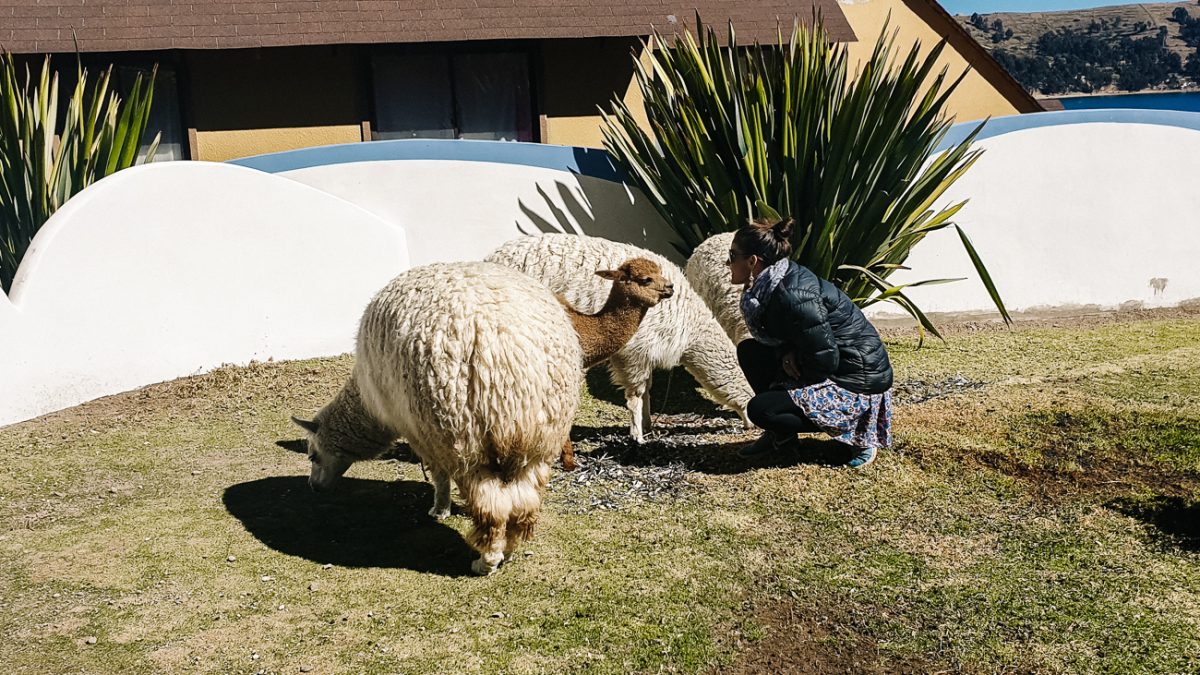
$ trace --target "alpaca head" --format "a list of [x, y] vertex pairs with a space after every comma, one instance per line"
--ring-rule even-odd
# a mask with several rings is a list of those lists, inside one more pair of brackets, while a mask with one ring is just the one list
[[595, 273], [600, 277], [614, 281], [613, 293], [621, 295], [632, 305], [649, 308], [672, 296], [674, 292], [672, 283], [664, 276], [660, 267], [657, 263], [648, 259], [639, 257], [630, 259], [621, 264], [616, 270], [599, 270]]
[[322, 425], [319, 413], [316, 420], [310, 421], [291, 417], [292, 421], [307, 432], [308, 457], [311, 464], [309, 486], [313, 491], [320, 492], [329, 488], [347, 471], [355, 459], [338, 449], [336, 444], [330, 437], [328, 425]]

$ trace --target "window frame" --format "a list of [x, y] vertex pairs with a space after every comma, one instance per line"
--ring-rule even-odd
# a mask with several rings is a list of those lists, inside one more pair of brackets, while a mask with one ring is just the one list
[[451, 116], [454, 140], [461, 140], [462, 125], [459, 116], [459, 103], [452, 61], [453, 56], [467, 54], [478, 55], [512, 53], [522, 54], [525, 60], [528, 83], [528, 101], [530, 137], [532, 143], [543, 143], [543, 137], [537, 68], [538, 42], [533, 40], [493, 40], [487, 41], [424, 43], [399, 43], [373, 46], [366, 51], [364, 75], [367, 82], [370, 136], [364, 134], [364, 141], [375, 141], [374, 135], [380, 131], [375, 65], [378, 56], [441, 56], [447, 60], [450, 74]]

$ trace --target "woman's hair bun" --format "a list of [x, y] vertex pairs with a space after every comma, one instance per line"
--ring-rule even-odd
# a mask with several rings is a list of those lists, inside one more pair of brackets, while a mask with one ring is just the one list
[[785, 242], [790, 240], [795, 224], [795, 220], [791, 217], [787, 217], [772, 225], [772, 231], [777, 239]]

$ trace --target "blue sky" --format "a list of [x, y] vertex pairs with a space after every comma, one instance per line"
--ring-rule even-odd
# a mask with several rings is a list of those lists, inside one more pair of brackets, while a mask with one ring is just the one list
[[[1112, 5], [1133, 4], [1127, 0], [1123, 1], [1119, 0], [939, 0], [940, 4], [951, 14], [957, 14], [968, 15], [975, 12], [983, 13], [998, 12], [1023, 12], [1052, 11], [1087, 8]], [[1158, 0], [1166, 2], [1171, 0]]]

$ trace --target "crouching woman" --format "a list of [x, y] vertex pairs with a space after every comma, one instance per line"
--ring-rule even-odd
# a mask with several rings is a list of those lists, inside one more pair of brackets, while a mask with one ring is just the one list
[[760, 439], [739, 451], [745, 457], [795, 448], [798, 433], [824, 433], [853, 448], [848, 466], [856, 468], [873, 462], [878, 449], [890, 445], [892, 367], [886, 350], [876, 330], [841, 289], [790, 259], [793, 222], [791, 218], [780, 221], [757, 220], [740, 228], [734, 236], [728, 260], [732, 283], [744, 286], [741, 309], [753, 338], [738, 345], [739, 364], [755, 394], [746, 410], [751, 421], [765, 431]]

